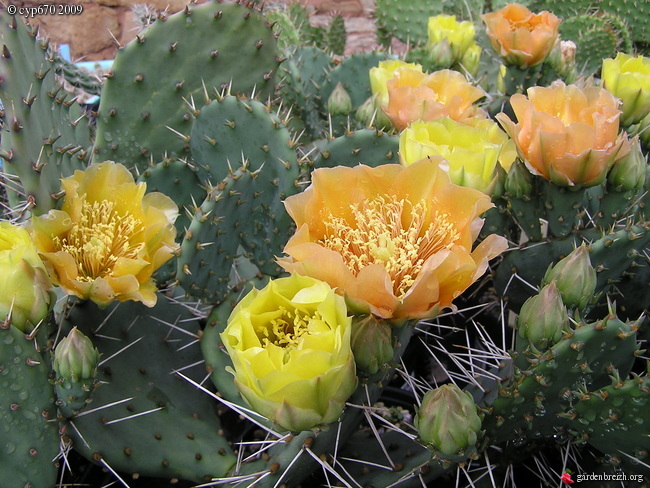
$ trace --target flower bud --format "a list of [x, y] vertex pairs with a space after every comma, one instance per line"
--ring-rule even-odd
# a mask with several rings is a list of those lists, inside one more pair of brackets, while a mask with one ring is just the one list
[[21, 227], [5, 221], [0, 223], [0, 321], [6, 321], [26, 333], [30, 333], [33, 327], [47, 316], [54, 301], [54, 295], [51, 291], [52, 287], [45, 268], [27, 231]]
[[467, 450], [473, 448], [477, 441], [477, 435], [481, 428], [482, 422], [477, 412], [477, 407], [469, 393], [462, 390], [453, 384], [446, 384], [428, 392], [424, 396], [420, 407], [414, 420], [414, 424], [423, 443], [430, 449], [447, 456], [463, 455]]
[[360, 370], [371, 374], [375, 374], [380, 370], [381, 366], [391, 361], [394, 355], [394, 350], [392, 344], [392, 335], [390, 325], [385, 321], [376, 318], [372, 315], [366, 315], [353, 319], [351, 340], [352, 349], [357, 366]]
[[522, 162], [518, 159], [516, 159], [511, 166], [506, 176], [504, 185], [505, 191], [509, 196], [520, 199], [530, 197], [533, 191], [532, 180], [532, 175]]
[[597, 278], [595, 269], [591, 265], [589, 252], [586, 246], [583, 244], [553, 266], [548, 268], [543, 279], [543, 284], [550, 284], [554, 282], [561, 296], [563, 303], [570, 308], [575, 308], [584, 309], [594, 296]]
[[54, 355], [54, 369], [58, 377], [64, 378], [75, 382], [86, 379], [93, 378], [100, 358], [100, 353], [93, 345], [92, 341], [75, 327], [70, 332], [56, 347]]
[[450, 68], [455, 61], [452, 49], [447, 39], [444, 39], [428, 47], [429, 57], [434, 66], [438, 69]]
[[647, 165], [647, 161], [645, 156], [642, 151], [640, 141], [638, 135], [631, 140], [629, 153], [625, 156], [615, 161], [607, 177], [607, 186], [619, 192], [623, 192], [641, 189], [645, 182], [645, 176]]
[[468, 74], [474, 77], [478, 74], [480, 59], [483, 50], [477, 43], [473, 43], [473, 44], [469, 46], [462, 56], [460, 60], [460, 65], [466, 70]]
[[537, 349], [544, 349], [560, 340], [568, 327], [569, 319], [567, 311], [555, 282], [551, 283], [543, 287], [539, 294], [529, 298], [522, 306], [517, 322], [517, 328], [521, 337], [529, 340]]
[[341, 82], [338, 82], [335, 88], [330, 95], [327, 101], [326, 106], [329, 113], [333, 115], [345, 115], [352, 111], [352, 101], [350, 96], [343, 86]]
[[355, 115], [355, 119], [360, 122], [366, 127], [375, 127], [381, 130], [388, 130], [392, 128], [392, 124], [381, 108], [378, 105], [376, 96], [371, 96], [358, 108]]

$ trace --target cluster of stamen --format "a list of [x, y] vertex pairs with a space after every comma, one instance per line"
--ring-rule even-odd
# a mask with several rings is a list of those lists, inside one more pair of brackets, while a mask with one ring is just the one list
[[264, 347], [270, 344], [289, 349], [298, 346], [302, 336], [309, 332], [309, 323], [313, 320], [317, 320], [322, 321], [322, 315], [317, 311], [307, 313], [297, 309], [286, 309], [288, 308], [280, 305], [281, 316], [270, 320], [268, 324], [258, 328], [256, 332]]
[[108, 201], [94, 202], [90, 203], [83, 199], [80, 218], [65, 236], [60, 238], [55, 238], [55, 244], [57, 248], [70, 254], [77, 264], [78, 280], [83, 281], [92, 281], [97, 278], [106, 276], [111, 274], [119, 257], [136, 258], [144, 245], [137, 237], [138, 233], [142, 232], [142, 225], [140, 221], [129, 214], [118, 214], [115, 209], [115, 203]]
[[380, 264], [387, 270], [393, 285], [393, 293], [400, 299], [413, 284], [427, 259], [443, 249], [450, 248], [460, 236], [445, 213], [434, 212], [430, 222], [427, 222], [427, 205], [424, 200], [414, 205], [405, 200], [389, 201], [381, 196], [351, 206], [355, 220], [352, 224], [343, 218], [332, 216], [324, 222], [328, 233], [320, 242], [325, 247], [338, 252], [354, 275], [370, 264]]

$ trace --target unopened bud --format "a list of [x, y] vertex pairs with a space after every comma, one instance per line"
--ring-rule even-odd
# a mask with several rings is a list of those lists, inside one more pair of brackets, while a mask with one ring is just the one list
[[596, 272], [591, 263], [587, 246], [583, 244], [553, 266], [548, 268], [542, 282], [546, 284], [555, 283], [560, 294], [563, 302], [568, 308], [575, 308], [584, 309], [593, 298], [596, 287]]
[[641, 189], [645, 182], [645, 177], [647, 165], [646, 157], [642, 151], [640, 141], [638, 135], [630, 141], [630, 152], [622, 158], [615, 161], [607, 177], [607, 183], [609, 188], [619, 192], [623, 192]]
[[569, 319], [568, 314], [555, 282], [551, 283], [543, 287], [539, 294], [529, 298], [522, 306], [517, 322], [517, 328], [521, 337], [529, 340], [537, 349], [545, 349], [559, 341], [568, 327]]
[[530, 197], [533, 191], [532, 180], [532, 176], [530, 172], [520, 160], [516, 159], [511, 166], [505, 179], [504, 188], [507, 195], [519, 199]]
[[358, 369], [367, 373], [373, 374], [379, 371], [382, 365], [388, 363], [393, 359], [394, 351], [392, 344], [392, 335], [390, 325], [385, 321], [375, 318], [372, 314], [367, 316], [355, 317], [352, 324], [351, 346]]
[[451, 45], [447, 39], [442, 39], [442, 40], [429, 46], [428, 53], [430, 61], [434, 64], [437, 69], [445, 69], [451, 67], [455, 60]]
[[100, 353], [93, 345], [91, 340], [75, 327], [70, 332], [56, 347], [54, 355], [54, 369], [59, 377], [76, 382], [85, 379], [93, 378], [100, 358]]
[[471, 395], [453, 384], [447, 384], [427, 392], [424, 396], [420, 407], [414, 420], [414, 424], [423, 443], [430, 449], [447, 456], [463, 456], [467, 450], [473, 448], [477, 441], [477, 435], [481, 429], [482, 421], [478, 414], [477, 407]]
[[470, 45], [463, 55], [460, 61], [461, 66], [473, 77], [477, 75], [479, 68], [482, 49], [477, 43], [472, 43], [474, 44]]
[[375, 127], [381, 130], [389, 130], [392, 126], [390, 121], [378, 104], [376, 96], [371, 96], [358, 108], [354, 118], [367, 127]]
[[327, 101], [326, 107], [329, 113], [333, 115], [345, 115], [352, 111], [352, 101], [350, 96], [343, 86], [341, 82], [338, 82], [336, 86], [330, 95]]

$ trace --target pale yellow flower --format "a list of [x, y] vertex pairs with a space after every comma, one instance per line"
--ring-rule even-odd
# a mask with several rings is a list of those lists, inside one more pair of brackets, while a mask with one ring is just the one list
[[108, 161], [90, 166], [84, 171], [75, 171], [74, 175], [61, 181], [65, 196], [60, 210], [52, 210], [45, 215], [33, 217], [31, 227], [32, 237], [45, 263], [52, 280], [69, 294], [93, 301], [104, 307], [116, 299], [120, 301], [133, 300], [152, 306], [156, 303], [156, 286], [151, 274], [173, 256], [178, 247], [174, 241], [176, 232], [173, 223], [178, 213], [177, 205], [167, 196], [154, 192], [145, 194], [146, 186], [143, 182], [136, 184], [130, 172], [123, 165]]
[[530, 171], [563, 186], [577, 185], [590, 186], [601, 184], [615, 160], [629, 152], [629, 141], [623, 133], [619, 133], [619, 117], [618, 102], [613, 95], [603, 88], [593, 86], [582, 89], [577, 86], [557, 82], [553, 86], [528, 88], [527, 95], [515, 94], [509, 99], [518, 123], [513, 122], [505, 113], [497, 114], [496, 118], [514, 141], [522, 158]]
[[497, 181], [498, 160], [502, 145], [496, 144], [489, 139], [488, 129], [482, 129], [459, 123], [447, 117], [442, 117], [428, 122], [414, 122], [401, 132], [399, 140], [399, 148], [400, 162], [407, 166], [429, 156], [441, 156], [445, 161], [440, 165], [449, 175], [452, 182], [458, 185], [476, 189], [489, 195], [493, 191]]
[[428, 40], [427, 47], [430, 49], [441, 43], [448, 45], [451, 51], [452, 63], [459, 62], [469, 47], [475, 44], [475, 28], [473, 23], [469, 21], [458, 21], [455, 16], [442, 14], [428, 18]]
[[3, 220], [0, 224], [0, 321], [9, 323], [23, 332], [28, 333], [42, 320], [48, 315], [55, 296], [50, 291], [52, 287], [45, 268], [29, 235], [24, 228]]
[[558, 40], [558, 30], [561, 20], [550, 12], [545, 11], [535, 14], [523, 5], [514, 3], [507, 5], [498, 11], [487, 13], [481, 16], [486, 26], [486, 32], [493, 47], [506, 62], [523, 68], [536, 65], [544, 61], [548, 56]]
[[325, 283], [306, 276], [293, 275], [271, 281], [261, 290], [254, 289], [242, 299], [232, 312], [221, 338], [234, 366], [228, 369], [234, 376], [235, 383], [244, 398], [254, 410], [268, 418], [284, 430], [303, 431], [336, 421], [343, 411], [345, 403], [356, 387], [355, 363], [350, 344], [351, 322], [344, 300]]
[[609, 58], [603, 60], [601, 77], [603, 87], [612, 93], [622, 101], [621, 125], [627, 126], [637, 123], [650, 113], [650, 59], [642, 56], [633, 56], [623, 53], [618, 53], [614, 59]]
[[391, 319], [432, 317], [446, 307], [487, 269], [488, 260], [502, 252], [508, 246], [504, 238], [492, 234], [472, 251], [472, 246], [482, 225], [481, 214], [493, 206], [488, 196], [476, 190], [451, 184], [447, 174], [438, 167], [439, 160], [424, 159], [407, 167], [396, 164], [383, 165], [373, 168], [364, 165], [315, 170], [312, 176], [312, 185], [303, 192], [285, 199], [286, 208], [297, 225], [297, 231], [283, 250], [287, 256], [277, 260], [285, 270], [313, 277], [325, 281], [345, 295], [350, 305], [360, 312], [370, 312], [381, 318]]

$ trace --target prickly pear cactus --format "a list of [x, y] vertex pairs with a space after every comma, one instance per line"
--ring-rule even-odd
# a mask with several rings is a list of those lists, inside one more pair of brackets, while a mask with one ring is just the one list
[[[278, 64], [273, 32], [260, 13], [240, 5], [215, 3], [210, 2], [199, 6], [187, 6], [183, 12], [168, 18], [160, 18], [140, 36], [119, 51], [102, 92], [97, 123], [97, 133], [93, 159], [97, 161], [110, 160], [129, 161], [142, 172], [151, 161], [158, 162], [165, 157], [187, 157], [189, 153], [187, 134], [192, 125], [193, 115], [193, 100], [201, 100], [216, 90], [220, 92], [228, 86], [232, 92], [250, 93], [254, 88], [263, 99], [271, 93]], [[242, 64], [250, 66], [245, 75], [240, 69]], [[161, 83], [160, 73], [165, 73], [166, 83]], [[192, 72], [201, 76], [190, 76]]]

